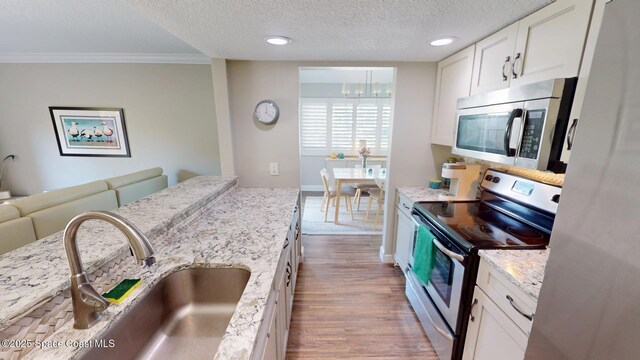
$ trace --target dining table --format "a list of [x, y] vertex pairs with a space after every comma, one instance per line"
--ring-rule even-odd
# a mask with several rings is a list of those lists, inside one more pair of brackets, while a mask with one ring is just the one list
[[342, 184], [357, 183], [368, 183], [375, 184], [376, 179], [382, 180], [386, 180], [386, 168], [355, 168], [333, 168], [333, 172], [335, 183], [337, 196], [335, 198], [335, 212], [334, 223], [338, 225], [339, 219], [339, 215], [340, 197]]

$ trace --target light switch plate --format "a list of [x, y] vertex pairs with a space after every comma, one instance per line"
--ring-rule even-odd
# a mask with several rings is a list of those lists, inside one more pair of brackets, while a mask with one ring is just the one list
[[277, 163], [270, 163], [270, 175], [273, 176], [278, 176], [279, 174], [279, 164]]

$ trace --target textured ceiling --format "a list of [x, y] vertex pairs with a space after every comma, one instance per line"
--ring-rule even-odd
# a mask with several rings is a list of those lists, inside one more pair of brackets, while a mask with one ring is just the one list
[[[233, 59], [268, 60], [437, 61], [449, 55], [552, 2], [551, 0], [190, 0], [124, 0], [141, 13], [208, 56]], [[264, 38], [270, 35], [283, 35], [294, 39], [294, 43], [284, 47], [276, 47], [265, 44]], [[459, 39], [453, 45], [437, 48], [429, 45], [430, 41], [441, 36], [454, 36]]]
[[118, 53], [141, 54], [200, 54], [200, 52], [138, 13], [121, 0], [0, 0], [0, 54], [23, 53]]

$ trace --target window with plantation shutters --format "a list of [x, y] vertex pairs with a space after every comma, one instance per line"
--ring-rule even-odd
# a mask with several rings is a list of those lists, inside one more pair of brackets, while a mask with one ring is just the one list
[[333, 98], [326, 99], [310, 98], [302, 98], [300, 105], [300, 143], [302, 155], [327, 155], [333, 152], [342, 152], [346, 154], [357, 155], [359, 140], [366, 140], [368, 149], [369, 147], [374, 155], [386, 155], [389, 149], [389, 143], [391, 107], [388, 99], [355, 99]]
[[321, 102], [310, 102], [308, 103], [302, 103], [300, 113], [301, 118], [300, 125], [300, 136], [302, 149], [326, 150], [328, 144], [327, 133], [327, 110], [328, 104]]
[[377, 134], [379, 126], [379, 112], [377, 104], [361, 104], [363, 103], [357, 105], [356, 120], [356, 138], [358, 142], [355, 147], [359, 147], [359, 140], [366, 140], [367, 148], [376, 149], [377, 145], [378, 134]]
[[382, 114], [381, 115], [381, 126], [380, 149], [385, 153], [387, 153], [389, 148], [390, 132], [390, 123], [391, 109], [390, 105], [384, 105], [381, 110]]
[[353, 148], [353, 127], [354, 123], [353, 118], [353, 104], [339, 104], [334, 103], [331, 107], [332, 108], [331, 115], [331, 145], [330, 150], [349, 151]]

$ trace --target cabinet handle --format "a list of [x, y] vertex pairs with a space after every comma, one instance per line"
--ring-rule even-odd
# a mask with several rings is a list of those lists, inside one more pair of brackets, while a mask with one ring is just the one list
[[514, 299], [509, 295], [506, 295], [506, 297], [512, 307], [520, 314], [524, 317], [531, 321], [533, 320], [534, 314], [529, 315], [527, 314], [523, 311], [514, 303]]
[[287, 276], [287, 281], [286, 286], [289, 287], [291, 279], [292, 272], [291, 271], [291, 263], [289, 262], [288, 261], [286, 270]]
[[502, 68], [502, 73], [503, 81], [507, 81], [508, 79], [508, 74], [506, 73], [507, 67], [509, 64], [511, 59], [510, 56], [507, 56]]
[[514, 59], [512, 67], [512, 77], [513, 79], [517, 79], [518, 77], [518, 70], [515, 69], [517, 69], [519, 60], [521, 61], [521, 52], [517, 53]]
[[470, 321], [474, 322], [475, 320], [475, 316], [473, 315], [473, 311], [474, 307], [478, 304], [478, 298], [474, 299], [474, 300], [470, 309]]
[[573, 119], [572, 125], [570, 127], [567, 136], [567, 150], [571, 150], [572, 149], [575, 133], [577, 127], [578, 119], [576, 118], [577, 119]]

